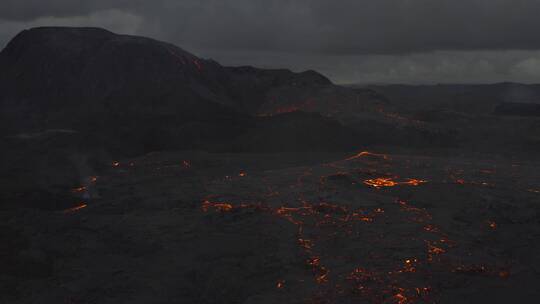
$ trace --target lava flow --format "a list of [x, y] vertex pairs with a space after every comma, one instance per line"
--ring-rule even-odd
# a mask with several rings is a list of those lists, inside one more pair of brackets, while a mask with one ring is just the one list
[[391, 187], [402, 185], [413, 186], [418, 186], [427, 182], [427, 181], [423, 180], [413, 179], [407, 179], [402, 181], [391, 179], [393, 178], [378, 178], [374, 179], [368, 179], [364, 181], [364, 184], [371, 186], [376, 188]]
[[386, 160], [390, 160], [390, 157], [387, 155], [374, 153], [366, 151], [363, 151], [353, 156], [346, 159], [346, 161], [357, 159], [368, 156], [374, 157], [378, 157], [382, 158]]
[[[331, 202], [331, 195], [336, 195], [342, 191], [357, 191], [352, 176], [367, 170], [355, 168], [348, 170], [342, 165], [337, 172], [333, 166], [321, 166], [325, 174], [317, 175], [314, 169], [299, 171], [299, 175], [286, 177], [293, 183], [284, 185], [279, 178], [277, 184], [269, 184], [269, 178], [262, 178], [263, 189], [268, 189], [270, 194], [253, 192], [241, 194], [213, 194], [202, 201], [201, 208], [202, 212], [234, 213], [249, 210], [248, 215], [263, 213], [286, 221], [295, 227], [297, 248], [301, 258], [298, 262], [311, 276], [316, 292], [309, 294], [313, 302], [330, 303], [353, 299], [370, 303], [391, 303], [396, 304], [419, 303], [436, 303], [440, 287], [452, 275], [457, 284], [463, 280], [458, 275], [469, 274], [502, 277], [509, 275], [509, 271], [491, 266], [463, 262], [471, 259], [472, 245], [457, 242], [441, 227], [433, 222], [434, 218], [427, 209], [417, 207], [402, 199], [395, 199], [384, 204], [367, 203], [363, 208], [362, 202], [355, 202], [355, 198], [364, 198], [353, 194], [335, 197], [342, 203]], [[420, 186], [427, 180], [382, 177], [365, 180], [364, 184], [376, 189], [398, 186]], [[351, 160], [369, 156], [385, 162], [391, 158], [385, 155], [362, 152], [346, 160]], [[240, 179], [225, 179], [224, 183], [245, 182]], [[282, 290], [284, 281], [278, 281], [277, 288]], [[343, 197], [349, 199], [351, 203], [343, 203]], [[326, 184], [330, 181], [336, 185], [331, 187]], [[294, 279], [286, 278], [292, 286]], [[496, 229], [496, 224], [490, 224], [491, 229]], [[286, 201], [296, 203], [287, 205]], [[349, 163], [356, 166], [359, 162]], [[299, 278], [297, 282], [305, 282]]]
[[87, 187], [85, 186], [82, 186], [72, 189], [72, 192], [75, 193], [83, 193], [87, 191]]
[[81, 203], [80, 205], [70, 208], [64, 210], [63, 213], [69, 214], [67, 213], [73, 213], [85, 208], [88, 206], [86, 203]]
[[[408, 258], [393, 269], [373, 271], [369, 271], [361, 267], [356, 267], [347, 276], [344, 272], [334, 274], [328, 266], [323, 263], [322, 244], [341, 235], [341, 238], [354, 238], [363, 228], [357, 223], [364, 223], [368, 225], [385, 214], [385, 210], [381, 208], [375, 208], [370, 211], [356, 209], [352, 210], [345, 206], [325, 203], [311, 204], [305, 202], [299, 207], [289, 207], [285, 206], [274, 208], [260, 204], [248, 204], [244, 203], [235, 205], [222, 202], [212, 202], [205, 200], [202, 204], [202, 211], [207, 212], [213, 210], [221, 212], [232, 212], [236, 210], [248, 209], [257, 210], [278, 216], [297, 226], [297, 241], [299, 249], [305, 257], [305, 264], [311, 271], [316, 284], [330, 289], [331, 294], [345, 287], [347, 287], [352, 296], [356, 294], [364, 298], [370, 299], [375, 303], [379, 301], [386, 303], [411, 303], [416, 299], [427, 299], [431, 288], [424, 286], [399, 286], [392, 283], [407, 273], [414, 274], [418, 273], [417, 269], [421, 264], [418, 258]], [[442, 254], [443, 249], [431, 245], [428, 249], [431, 254]]]

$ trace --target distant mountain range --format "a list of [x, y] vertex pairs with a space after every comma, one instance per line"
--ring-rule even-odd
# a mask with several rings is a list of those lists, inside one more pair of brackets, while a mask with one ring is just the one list
[[446, 108], [465, 113], [484, 114], [489, 114], [493, 112], [497, 106], [503, 103], [528, 104], [540, 104], [540, 84], [534, 84], [530, 85], [524, 84], [505, 82], [506, 83], [486, 84], [458, 84], [454, 85], [450, 84], [432, 85], [396, 85], [352, 86], [371, 89], [387, 97], [398, 107], [404, 111], [409, 111]]

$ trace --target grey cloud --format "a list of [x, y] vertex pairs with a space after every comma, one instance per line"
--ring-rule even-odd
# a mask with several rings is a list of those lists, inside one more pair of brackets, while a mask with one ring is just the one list
[[128, 9], [139, 0], [132, 1], [126, 0], [2, 0], [0, 3], [0, 19], [13, 21], [26, 22], [42, 17], [63, 17], [89, 15], [97, 11], [113, 9]]
[[512, 75], [516, 75], [519, 76], [523, 75], [530, 78], [535, 79], [537, 82], [540, 77], [540, 55], [535, 57], [530, 57], [523, 60], [519, 62], [513, 66], [511, 71]]
[[200, 53], [206, 57], [212, 58], [229, 65], [242, 65], [249, 64], [265, 68], [290, 68], [296, 71], [314, 69], [326, 75], [338, 83], [362, 83], [366, 84], [387, 83], [427, 84], [444, 83], [492, 83], [508, 81], [527, 83], [538, 83], [540, 78], [540, 51], [446, 51], [400, 55], [343, 55], [297, 54], [274, 52], [205, 51]]
[[344, 0], [338, 1], [308, 0], [282, 1], [258, 0], [209, 1], [188, 1], [166, 5], [167, 9], [153, 8], [140, 13], [160, 26], [162, 37], [191, 43], [199, 47], [321, 53], [326, 54], [394, 54], [446, 50], [521, 49], [540, 49], [540, 38], [535, 34], [540, 25], [540, 19], [536, 16], [540, 8], [540, 2], [535, 0], [455, 0], [451, 1], [413, 0], [404, 1], [386, 0], [369, 1], [361, 0]]
[[535, 33], [540, 26], [540, 18], [536, 17], [540, 9], [540, 0], [408, 0], [404, 1], [388, 0], [343, 0], [339, 1], [313, 0], [158, 0], [151, 1], [129, 0], [3, 0], [0, 5], [0, 19], [27, 21], [46, 16], [59, 17], [88, 15], [97, 11], [112, 9], [128, 11], [141, 16], [160, 31], [155, 33], [162, 38], [179, 42], [187, 42], [197, 47], [322, 53], [329, 54], [393, 54], [445, 50], [540, 49], [540, 36]]

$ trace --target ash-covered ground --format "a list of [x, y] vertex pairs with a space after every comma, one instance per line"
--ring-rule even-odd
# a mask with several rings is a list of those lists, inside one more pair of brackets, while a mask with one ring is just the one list
[[141, 157], [116, 161], [99, 176], [88, 176], [85, 183], [72, 189], [73, 206], [62, 210], [17, 209], [1, 212], [4, 244], [1, 299], [5, 303], [387, 303], [534, 303], [540, 295], [537, 285], [540, 280], [540, 162], [494, 157], [419, 156], [409, 152], [373, 151], [354, 154], [212, 154], [204, 152], [169, 152], [151, 153]]

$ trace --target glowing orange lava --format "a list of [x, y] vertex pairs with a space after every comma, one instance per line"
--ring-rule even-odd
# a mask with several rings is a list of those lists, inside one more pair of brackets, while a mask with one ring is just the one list
[[74, 193], [79, 193], [84, 192], [88, 189], [84, 186], [80, 186], [82, 187], [79, 187], [72, 189], [73, 194]]
[[215, 203], [207, 201], [204, 201], [201, 207], [204, 212], [208, 212], [209, 209], [212, 208], [217, 211], [226, 212], [233, 210], [233, 206], [231, 204], [225, 203]]
[[415, 264], [419, 262], [418, 261], [415, 257], [414, 259], [407, 259], [404, 261], [404, 265], [403, 269], [398, 272], [416, 272], [416, 269]]
[[[350, 183], [357, 172], [366, 173], [366, 169], [346, 171], [344, 167], [324, 167], [324, 175], [314, 176], [314, 170], [305, 170], [292, 178], [294, 184], [283, 187], [265, 184], [263, 189], [269, 190], [252, 199], [257, 203], [234, 202], [230, 193], [212, 196], [202, 202], [202, 211], [224, 212], [248, 210], [256, 210], [289, 222], [296, 227], [295, 242], [301, 258], [299, 262], [306, 267], [317, 291], [315, 303], [339, 303], [340, 297], [357, 297], [360, 303], [390, 303], [395, 304], [436, 303], [434, 298], [441, 292], [433, 275], [436, 271], [458, 274], [478, 274], [504, 278], [510, 275], [507, 270], [481, 265], [463, 265], [463, 260], [455, 258], [463, 249], [461, 239], [459, 246], [452, 240], [456, 233], [443, 233], [443, 226], [435, 225], [429, 209], [417, 207], [398, 197], [397, 204], [387, 202], [364, 209], [351, 207], [367, 205], [342, 203], [338, 204], [328, 202], [330, 196], [325, 191], [339, 189], [325, 183], [336, 181]], [[403, 179], [395, 176], [366, 179], [363, 184], [376, 188], [403, 186], [418, 186], [428, 182], [420, 179]], [[381, 256], [381, 252], [371, 249], [382, 245], [386, 253], [388, 248], [399, 248], [390, 243], [395, 242], [419, 249], [417, 254], [413, 252], [391, 259]], [[318, 196], [302, 193], [295, 200], [285, 196], [281, 199], [280, 194], [297, 189], [302, 190], [310, 180], [315, 181]], [[410, 225], [415, 230], [406, 230], [408, 234], [400, 234], [396, 240], [386, 228], [393, 220], [399, 225]], [[346, 160], [369, 156], [390, 159], [385, 155], [364, 151]], [[337, 251], [340, 247], [349, 245], [353, 253]], [[275, 286], [279, 289], [283, 288], [285, 280], [279, 280]], [[488, 222], [488, 226], [494, 229], [496, 222]], [[368, 253], [356, 248], [368, 248]], [[395, 251], [397, 256], [402, 252]]]
[[428, 244], [428, 252], [431, 254], [437, 255], [442, 254], [446, 252], [445, 250], [439, 247], [433, 246], [435, 245]]
[[439, 229], [436, 227], [430, 224], [427, 225], [422, 228], [425, 230], [425, 231], [437, 233], [439, 232]]
[[346, 159], [344, 160], [348, 161], [364, 157], [369, 156], [375, 157], [379, 157], [385, 159], [385, 160], [389, 160], [391, 158], [388, 156], [383, 154], [379, 154], [366, 151], [363, 151], [353, 156]]
[[376, 188], [391, 187], [402, 185], [414, 186], [418, 186], [427, 182], [427, 181], [423, 180], [413, 179], [407, 179], [403, 181], [398, 181], [394, 180], [391, 178], [377, 178], [375, 179], [368, 179], [364, 181], [364, 184], [371, 186]]
[[67, 214], [67, 213], [71, 213], [76, 212], [82, 209], [87, 207], [87, 204], [83, 203], [80, 204], [80, 205], [64, 210], [63, 212]]
[[408, 298], [402, 294], [400, 293], [399, 293], [394, 296], [394, 297], [397, 301], [398, 304], [404, 304], [408, 302]]

